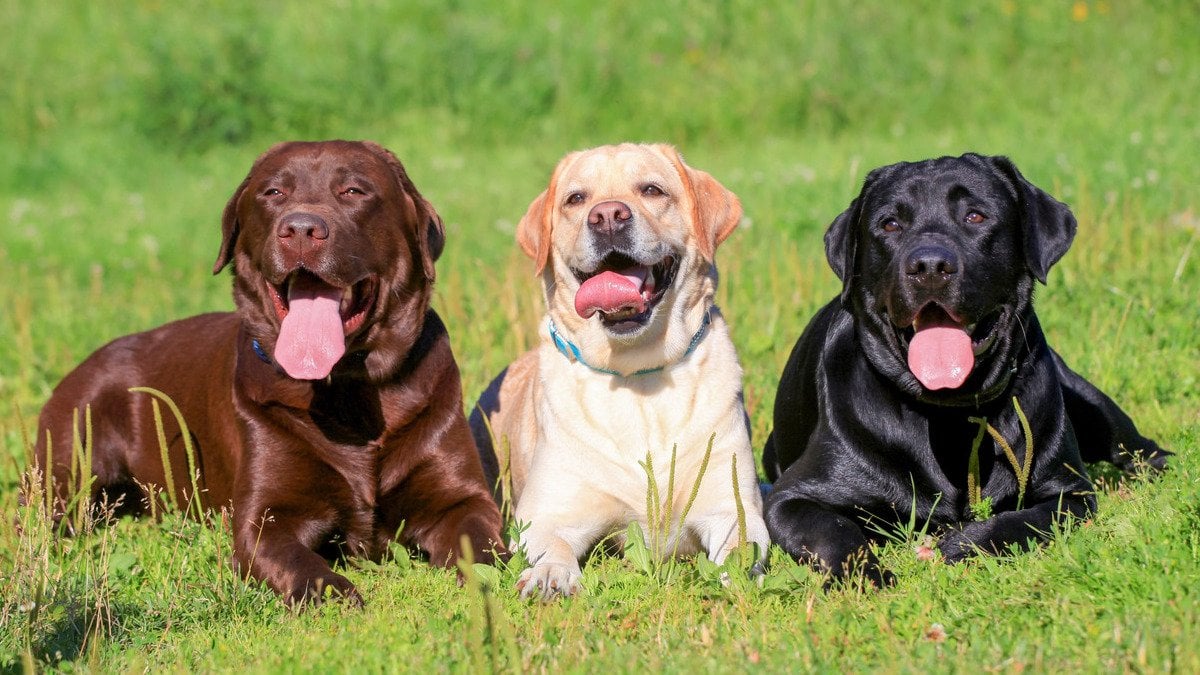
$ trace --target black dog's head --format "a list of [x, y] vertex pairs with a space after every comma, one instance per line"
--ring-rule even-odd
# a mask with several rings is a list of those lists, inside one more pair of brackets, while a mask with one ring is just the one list
[[1032, 311], [1033, 279], [1045, 282], [1049, 268], [1067, 252], [1076, 231], [1076, 221], [1067, 207], [1027, 181], [1007, 158], [968, 154], [913, 163], [899, 163], [871, 171], [858, 197], [831, 225], [824, 237], [829, 263], [843, 281], [842, 302], [855, 315], [864, 349], [875, 367], [903, 390], [928, 401], [949, 403], [968, 401], [1004, 385], [1022, 342], [1022, 323]]

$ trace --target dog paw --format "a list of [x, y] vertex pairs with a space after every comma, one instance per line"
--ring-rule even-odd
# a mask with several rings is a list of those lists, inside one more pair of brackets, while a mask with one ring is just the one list
[[558, 597], [566, 597], [576, 594], [580, 589], [579, 581], [582, 573], [577, 565], [568, 565], [552, 563], [541, 563], [531, 568], [524, 570], [519, 577], [516, 586], [522, 599], [539, 598], [544, 601], [550, 601]]
[[359, 608], [364, 607], [364, 601], [352, 582], [340, 575], [333, 574], [306, 580], [304, 585], [294, 588], [283, 596], [288, 605], [296, 609], [319, 605], [328, 600], [343, 602], [352, 607]]
[[944, 562], [951, 564], [958, 563], [979, 552], [981, 546], [980, 542], [986, 540], [986, 521], [963, 523], [946, 527], [940, 534], [937, 546], [943, 557]]

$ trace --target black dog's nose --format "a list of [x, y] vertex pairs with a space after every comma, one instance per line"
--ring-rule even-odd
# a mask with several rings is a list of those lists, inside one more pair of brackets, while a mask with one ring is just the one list
[[611, 235], [623, 229], [632, 218], [632, 211], [626, 204], [618, 201], [607, 201], [596, 205], [590, 210], [587, 221], [589, 228], [599, 233]]
[[277, 229], [277, 237], [282, 238], [288, 238], [300, 234], [309, 239], [323, 240], [329, 236], [329, 229], [327, 223], [319, 216], [307, 213], [292, 213], [281, 219]]
[[955, 254], [947, 248], [939, 245], [923, 245], [913, 250], [907, 257], [905, 271], [916, 283], [928, 286], [941, 286], [946, 284], [952, 275], [956, 274], [959, 270], [959, 263]]

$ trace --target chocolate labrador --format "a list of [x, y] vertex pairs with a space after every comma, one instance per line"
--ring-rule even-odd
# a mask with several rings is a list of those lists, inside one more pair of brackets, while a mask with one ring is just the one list
[[892, 580], [868, 548], [868, 542], [912, 519], [940, 529], [940, 550], [946, 561], [958, 561], [975, 551], [998, 552], [1045, 538], [1063, 516], [1086, 517], [1096, 504], [1084, 462], [1107, 460], [1127, 469], [1140, 461], [1161, 469], [1168, 453], [1140, 434], [1128, 416], [1102, 392], [1068, 368], [1047, 343], [1033, 308], [1034, 281], [1045, 282], [1048, 270], [1069, 249], [1077, 222], [1068, 208], [1024, 179], [1008, 158], [969, 155], [886, 166], [869, 173], [859, 196], [830, 226], [825, 237], [828, 261], [843, 282], [843, 292], [816, 315], [797, 343], [782, 375], [774, 411], [774, 429], [764, 448], [764, 469], [775, 485], [766, 503], [766, 520], [773, 541], [798, 560], [809, 561], [836, 580], [855, 567], [880, 586]]
[[[199, 499], [205, 507], [232, 506], [234, 563], [294, 603], [318, 600], [327, 589], [358, 604], [362, 600], [350, 581], [332, 570], [328, 560], [345, 554], [381, 560], [394, 540], [422, 550], [434, 564], [452, 566], [460, 553], [460, 536], [468, 536], [477, 561], [490, 561], [500, 538], [500, 515], [487, 486], [463, 411], [460, 377], [443, 323], [430, 307], [435, 262], [444, 244], [441, 219], [416, 189], [394, 155], [372, 142], [284, 142], [261, 155], [225, 207], [214, 275], [232, 263], [237, 312], [205, 314], [118, 339], [94, 353], [57, 386], [40, 417], [37, 456], [43, 470], [49, 452], [58, 520], [81, 483], [71, 472], [73, 433], [93, 448], [91, 499], [143, 512], [159, 490], [169, 490], [180, 505]], [[164, 393], [180, 408], [193, 448], [190, 458], [180, 426], [170, 414], [164, 416], [168, 466], [164, 465], [148, 392], [130, 390], [143, 387]]]

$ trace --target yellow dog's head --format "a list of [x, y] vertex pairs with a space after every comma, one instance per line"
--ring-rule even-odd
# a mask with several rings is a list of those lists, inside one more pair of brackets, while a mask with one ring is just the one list
[[534, 260], [543, 279], [549, 315], [557, 327], [570, 335], [591, 363], [623, 372], [667, 364], [682, 356], [711, 306], [716, 284], [714, 250], [734, 229], [743, 215], [739, 199], [707, 173], [687, 166], [675, 149], [668, 145], [620, 144], [571, 153], [559, 161], [547, 189], [533, 201], [518, 227], [517, 241]]

